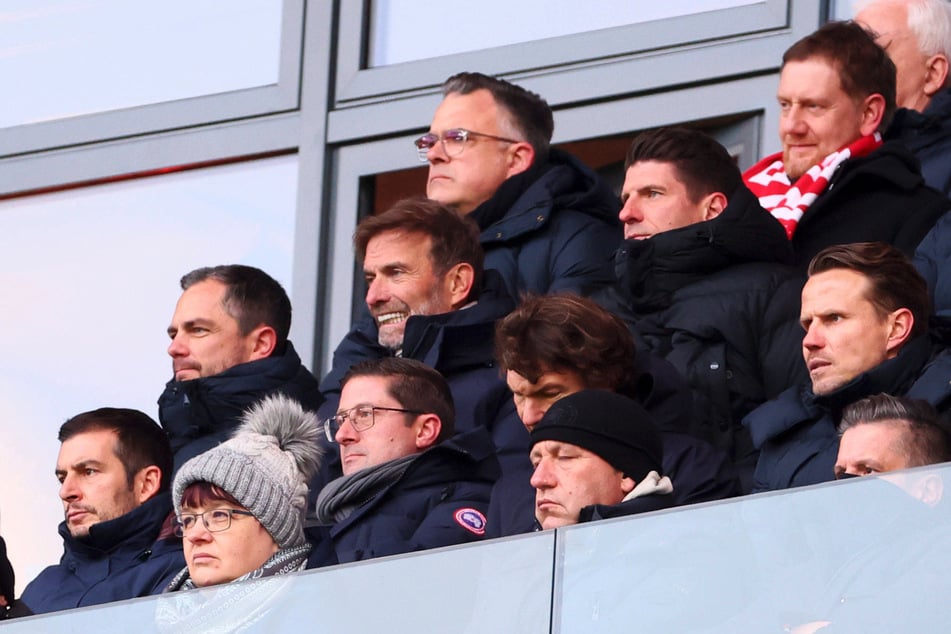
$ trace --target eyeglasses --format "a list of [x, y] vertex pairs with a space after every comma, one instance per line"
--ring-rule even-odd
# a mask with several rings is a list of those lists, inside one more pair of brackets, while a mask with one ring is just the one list
[[255, 516], [252, 512], [236, 509], [211, 509], [198, 514], [190, 513], [183, 513], [175, 519], [173, 523], [175, 535], [178, 537], [182, 537], [196, 526], [199, 517], [206, 528], [209, 532], [219, 532], [224, 531], [230, 528], [233, 515]]
[[359, 432], [369, 430], [375, 423], [375, 412], [379, 410], [419, 415], [425, 413], [420, 411], [398, 408], [367, 405], [361, 405], [350, 409], [339, 411], [336, 415], [326, 419], [324, 423], [324, 430], [327, 440], [334, 443], [336, 434], [340, 427], [349, 420], [354, 429]]
[[454, 158], [461, 154], [470, 138], [481, 137], [508, 143], [518, 143], [519, 141], [493, 135], [458, 128], [446, 130], [441, 136], [431, 132], [423, 135], [414, 141], [420, 161], [424, 162], [428, 160], [427, 154], [430, 149], [435, 146], [437, 142], [441, 142], [447, 155]]

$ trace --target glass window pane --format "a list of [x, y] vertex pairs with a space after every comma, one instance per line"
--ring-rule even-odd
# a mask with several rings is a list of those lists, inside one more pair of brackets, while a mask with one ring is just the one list
[[460, 0], [431, 3], [414, 0], [374, 0], [371, 4], [369, 54], [369, 67], [382, 66], [591, 31], [740, 6], [760, 4], [763, 0], [666, 0], [662, 2], [631, 2], [627, 0], [612, 0], [598, 3], [596, 11], [587, 3], [570, 0], [489, 0], [476, 3]]
[[124, 0], [6, 0], [0, 8], [0, 85], [6, 86], [0, 116], [0, 128], [274, 84], [278, 81], [282, 9], [282, 0], [170, 0], [160, 3], [129, 2]]
[[200, 266], [239, 262], [263, 268], [290, 290], [297, 186], [297, 157], [286, 156], [0, 202], [0, 286], [3, 290], [4, 335], [0, 340], [0, 419], [4, 433], [0, 448], [3, 477], [1, 530], [16, 566], [20, 591], [44, 566], [56, 561], [63, 549], [55, 527], [63, 518], [54, 471], [59, 444], [55, 437], [60, 424], [73, 414], [103, 406], [132, 407], [157, 417], [156, 401], [171, 373], [166, 330], [180, 292], [178, 281], [183, 274]]
[[951, 587], [950, 566], [951, 508], [944, 483], [951, 475], [951, 468], [943, 465], [742, 498], [732, 501], [561, 529], [555, 597], [556, 632], [629, 633], [633, 622], [643, 632], [695, 632], [731, 634], [737, 632], [946, 632], [948, 619], [944, 605]]

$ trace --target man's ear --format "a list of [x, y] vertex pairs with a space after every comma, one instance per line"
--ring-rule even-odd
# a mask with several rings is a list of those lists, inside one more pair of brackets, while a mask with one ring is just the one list
[[529, 142], [518, 142], [512, 144], [509, 148], [506, 157], [508, 165], [506, 179], [523, 172], [529, 169], [535, 160], [535, 149]]
[[726, 207], [728, 203], [726, 195], [720, 192], [714, 192], [705, 196], [701, 203], [704, 215], [703, 216], [704, 221], [710, 220], [720, 215]]
[[871, 135], [879, 129], [885, 110], [885, 99], [881, 94], [875, 93], [865, 98], [862, 103], [860, 133], [864, 136]]
[[249, 337], [251, 344], [251, 349], [248, 361], [253, 361], [269, 357], [274, 350], [277, 344], [277, 337], [276, 332], [273, 327], [262, 324], [249, 333]]
[[635, 480], [627, 476], [623, 476], [620, 482], [620, 485], [622, 493], [622, 497], [627, 495], [634, 489], [637, 484]]
[[416, 447], [421, 450], [425, 449], [436, 444], [438, 438], [441, 432], [441, 420], [436, 414], [424, 414], [419, 416], [417, 422], [421, 422], [417, 429], [416, 438]]
[[471, 264], [465, 263], [458, 263], [451, 268], [446, 274], [444, 278], [445, 287], [449, 295], [450, 305], [454, 310], [462, 306], [467, 302], [475, 280], [474, 269]]
[[926, 60], [926, 76], [923, 90], [930, 100], [936, 93], [945, 87], [945, 83], [947, 79], [949, 70], [949, 60], [942, 54], [937, 54]]
[[162, 473], [160, 468], [156, 465], [150, 465], [140, 470], [135, 476], [133, 482], [133, 494], [138, 504], [142, 504], [159, 492], [161, 485]]
[[910, 337], [914, 324], [914, 316], [910, 309], [906, 308], [899, 308], [888, 315], [889, 325], [888, 339], [886, 341], [886, 349], [887, 357], [891, 358], [897, 355], [899, 350]]

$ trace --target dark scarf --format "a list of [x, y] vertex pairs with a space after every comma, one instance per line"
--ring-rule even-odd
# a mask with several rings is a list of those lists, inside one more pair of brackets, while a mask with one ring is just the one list
[[340, 477], [327, 484], [318, 496], [316, 504], [316, 515], [320, 524], [327, 525], [338, 523], [348, 518], [354, 510], [371, 499], [381, 491], [399, 479], [419, 454], [412, 454], [377, 465], [366, 468], [352, 474]]

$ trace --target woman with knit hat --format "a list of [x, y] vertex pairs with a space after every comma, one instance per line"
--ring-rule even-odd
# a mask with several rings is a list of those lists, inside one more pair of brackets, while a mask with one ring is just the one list
[[178, 532], [182, 537], [187, 567], [172, 580], [166, 592], [283, 574], [303, 569], [311, 548], [302, 534], [309, 481], [318, 468], [321, 453], [318, 443], [320, 432], [316, 417], [284, 394], [265, 398], [245, 413], [242, 424], [231, 439], [185, 463], [174, 478], [173, 493]]

